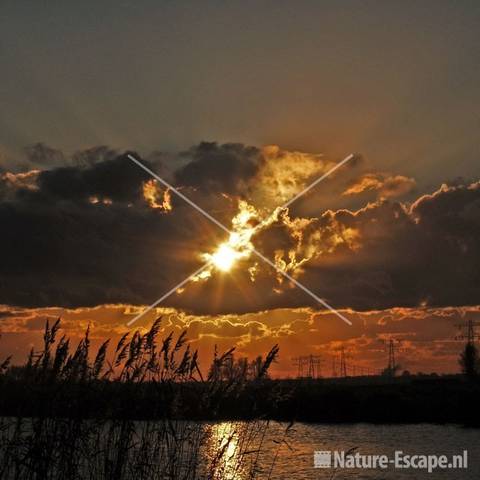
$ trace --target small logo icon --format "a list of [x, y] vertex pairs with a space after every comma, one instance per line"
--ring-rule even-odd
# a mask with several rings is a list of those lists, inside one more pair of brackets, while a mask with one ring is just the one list
[[330, 468], [332, 465], [332, 452], [330, 451], [314, 451], [314, 468]]

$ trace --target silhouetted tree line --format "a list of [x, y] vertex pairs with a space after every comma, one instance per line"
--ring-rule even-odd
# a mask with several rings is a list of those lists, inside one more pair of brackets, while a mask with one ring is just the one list
[[59, 321], [45, 327], [43, 347], [39, 352], [32, 351], [23, 367], [9, 366], [8, 359], [1, 364], [0, 387], [0, 416], [50, 416], [83, 418], [174, 419], [199, 419], [203, 420], [269, 418], [289, 421], [293, 419], [316, 422], [437, 422], [474, 423], [474, 409], [480, 400], [480, 383], [473, 367], [478, 361], [475, 351], [467, 347], [462, 357], [462, 367], [466, 376], [449, 377], [404, 375], [392, 378], [370, 377], [361, 379], [275, 380], [269, 379], [268, 370], [280, 352], [275, 345], [265, 357], [258, 356], [254, 361], [235, 357], [233, 348], [222, 354], [215, 349], [211, 366], [205, 376], [198, 367], [198, 352], [189, 348], [184, 331], [175, 339], [172, 333], [159, 340], [160, 318], [147, 333], [124, 334], [109, 356], [109, 340], [105, 341], [92, 355], [89, 329], [74, 350], [65, 335], [56, 341], [60, 326]]

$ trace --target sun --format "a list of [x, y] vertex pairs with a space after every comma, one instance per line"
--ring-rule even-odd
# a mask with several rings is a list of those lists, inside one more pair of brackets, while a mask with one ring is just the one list
[[221, 244], [217, 251], [211, 255], [211, 259], [216, 268], [222, 271], [226, 272], [230, 270], [238, 256], [238, 252], [226, 244]]
[[210, 253], [202, 253], [198, 256], [209, 263], [209, 266], [193, 278], [193, 282], [206, 279], [212, 276], [214, 270], [225, 272], [229, 272], [234, 267], [236, 263], [249, 258], [254, 250], [251, 240], [256, 231], [257, 227], [252, 224], [252, 220], [255, 220], [258, 216], [257, 211], [244, 200], [239, 200], [239, 212], [232, 218], [232, 230], [227, 240], [220, 244]]

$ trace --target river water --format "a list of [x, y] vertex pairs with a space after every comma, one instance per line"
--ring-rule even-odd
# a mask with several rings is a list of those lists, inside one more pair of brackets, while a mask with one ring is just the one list
[[[28, 419], [0, 418], [0, 479], [20, 478], [28, 480], [42, 478], [141, 480], [246, 480], [369, 479], [463, 479], [480, 480], [480, 430], [450, 425], [381, 425], [361, 424], [327, 425], [298, 423], [293, 424], [262, 421], [240, 422], [197, 422], [179, 421], [119, 422], [86, 420], [79, 423], [66, 419]], [[385, 455], [394, 460], [396, 450], [408, 455], [445, 455], [449, 463], [454, 455], [463, 457], [467, 450], [467, 468], [447, 469], [436, 469], [429, 473], [424, 469], [400, 469], [390, 465], [385, 468], [315, 468], [314, 452], [325, 452], [316, 458], [317, 462], [330, 458], [329, 452], [349, 452], [361, 455]]]
[[[216, 478], [242, 480], [248, 479], [254, 463], [258, 478], [283, 479], [287, 480], [356, 478], [361, 479], [449, 479], [480, 479], [480, 430], [460, 427], [424, 424], [416, 425], [374, 425], [366, 424], [340, 425], [296, 424], [287, 431], [287, 424], [270, 423], [263, 438], [261, 452], [248, 453], [248, 449], [238, 444], [237, 440], [245, 436], [242, 430], [246, 424], [226, 422], [210, 425], [212, 434], [203, 454], [208, 458], [209, 450], [218, 450], [218, 445], [227, 438], [231, 438], [217, 471]], [[467, 449], [467, 469], [437, 469], [429, 473], [425, 470], [415, 469], [398, 469], [391, 466], [385, 470], [352, 468], [348, 469], [314, 468], [314, 451], [347, 451], [353, 448], [361, 455], [376, 454], [387, 455], [393, 459], [396, 449], [411, 455], [444, 455], [449, 456], [460, 454]], [[240, 463], [238, 457], [240, 451], [247, 452]]]

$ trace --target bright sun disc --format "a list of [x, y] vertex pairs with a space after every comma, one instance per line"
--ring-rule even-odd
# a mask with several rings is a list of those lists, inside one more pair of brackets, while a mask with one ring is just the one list
[[237, 252], [233, 249], [227, 245], [222, 245], [211, 257], [214, 264], [217, 268], [223, 271], [229, 271], [237, 257]]

